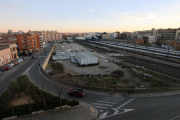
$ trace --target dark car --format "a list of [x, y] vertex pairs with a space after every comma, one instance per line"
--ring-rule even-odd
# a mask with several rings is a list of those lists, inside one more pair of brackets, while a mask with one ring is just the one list
[[31, 59], [35, 59], [35, 55], [34, 57], [33, 55]]
[[69, 95], [75, 95], [73, 96], [83, 97], [85, 95], [85, 91], [80, 88], [75, 88], [77, 89], [72, 89], [69, 91]]
[[5, 72], [6, 71], [11, 69], [9, 68], [11, 67], [8, 66], [4, 67]]
[[20, 53], [24, 56], [28, 56], [28, 54], [26, 53]]
[[26, 60], [26, 57], [23, 57], [23, 60]]
[[0, 69], [0, 76], [6, 71], [4, 69]]

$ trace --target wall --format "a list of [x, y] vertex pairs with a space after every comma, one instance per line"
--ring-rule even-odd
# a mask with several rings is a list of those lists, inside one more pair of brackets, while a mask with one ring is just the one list
[[54, 45], [49, 53], [49, 54], [46, 58], [43, 64], [42, 65], [43, 70], [45, 70], [46, 67], [48, 63], [52, 53], [55, 46], [56, 45]]
[[149, 40], [141, 39], [135, 39], [135, 43], [137, 44], [144, 43], [149, 43]]

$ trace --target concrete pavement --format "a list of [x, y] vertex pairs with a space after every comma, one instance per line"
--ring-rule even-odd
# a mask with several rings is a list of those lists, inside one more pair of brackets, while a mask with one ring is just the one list
[[82, 104], [82, 106], [80, 107], [67, 110], [67, 109], [65, 110], [53, 112], [49, 114], [47, 114], [41, 115], [26, 119], [27, 120], [92, 120], [97, 118], [99, 113], [98, 114], [98, 110], [93, 106], [88, 104]]

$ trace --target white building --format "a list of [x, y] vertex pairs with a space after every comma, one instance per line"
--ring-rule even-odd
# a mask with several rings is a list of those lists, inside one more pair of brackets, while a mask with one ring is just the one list
[[154, 27], [152, 30], [138, 31], [137, 39], [144, 39], [142, 38], [147, 37], [151, 38], [151, 40], [149, 42], [151, 41], [151, 43], [156, 43], [157, 41], [158, 33], [156, 29], [155, 31]]
[[109, 33], [109, 38], [112, 39], [116, 39], [118, 37], [118, 33], [116, 32], [114, 33]]

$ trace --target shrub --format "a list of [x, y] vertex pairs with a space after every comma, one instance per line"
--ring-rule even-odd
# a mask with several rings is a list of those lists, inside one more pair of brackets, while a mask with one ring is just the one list
[[74, 106], [79, 105], [79, 101], [76, 100], [73, 100], [69, 101], [69, 104], [67, 104], [72, 106], [70, 107]]
[[122, 81], [125, 83], [130, 83], [130, 80], [128, 79], [123, 79]]

